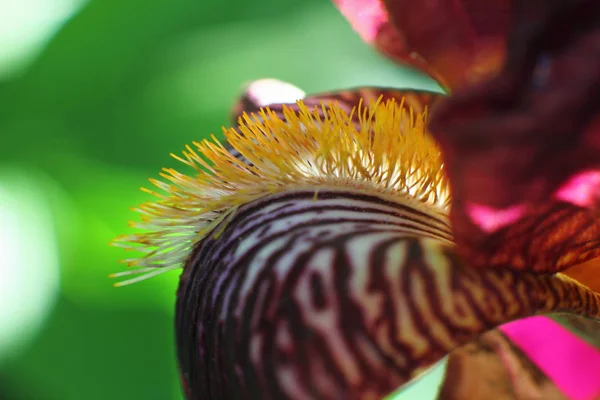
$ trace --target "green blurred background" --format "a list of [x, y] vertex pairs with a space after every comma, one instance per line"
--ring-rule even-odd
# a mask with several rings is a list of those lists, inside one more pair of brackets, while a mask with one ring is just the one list
[[[179, 271], [123, 288], [113, 288], [107, 274], [121, 270], [117, 260], [126, 254], [107, 245], [112, 237], [128, 231], [126, 221], [135, 217], [130, 208], [149, 198], [137, 189], [164, 167], [177, 164], [167, 154], [180, 151], [185, 144], [219, 131], [227, 123], [230, 108], [245, 82], [271, 76], [291, 82], [310, 92], [369, 84], [403, 87], [432, 87], [432, 83], [413, 72], [397, 68], [365, 46], [328, 0], [193, 0], [0, 0], [0, 400], [181, 399], [173, 346], [173, 305]], [[436, 383], [428, 383], [426, 389], [432, 391]]]

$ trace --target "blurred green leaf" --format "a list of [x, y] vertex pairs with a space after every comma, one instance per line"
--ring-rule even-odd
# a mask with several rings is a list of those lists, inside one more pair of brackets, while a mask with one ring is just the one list
[[83, 302], [73, 303], [64, 298], [59, 300], [53, 316], [48, 322], [45, 333], [24, 357], [28, 362], [17, 362], [7, 368], [4, 377], [18, 387], [22, 397], [32, 400], [76, 400], [137, 399], [173, 399], [173, 389], [178, 383], [178, 379], [174, 353], [172, 327], [172, 314], [158, 311], [151, 308], [121, 308], [101, 307]]

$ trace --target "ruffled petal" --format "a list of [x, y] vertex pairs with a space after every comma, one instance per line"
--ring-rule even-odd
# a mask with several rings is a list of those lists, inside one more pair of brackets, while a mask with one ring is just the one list
[[422, 1], [418, 2], [403, 0], [332, 0], [341, 12], [364, 40], [375, 47], [385, 55], [402, 64], [407, 64], [423, 70], [445, 87], [454, 88], [466, 82], [473, 81], [496, 71], [504, 56], [504, 37], [508, 29], [511, 13], [511, 2], [507, 0], [489, 0], [482, 5], [482, 1], [468, 0], [458, 1], [448, 0]]
[[492, 79], [457, 91], [446, 101], [441, 102], [431, 118], [430, 127], [441, 146], [453, 196], [452, 218], [455, 237], [464, 256], [475, 265], [485, 267], [510, 263], [516, 267], [529, 268], [539, 271], [554, 271], [573, 266], [600, 255], [600, 227], [596, 210], [600, 184], [600, 60], [600, 3], [592, 0], [528, 1], [517, 2], [514, 27], [510, 35], [507, 59], [500, 74]]
[[495, 72], [501, 64], [504, 56], [504, 43], [511, 17], [511, 0], [489, 0], [484, 2], [473, 0], [443, 0], [429, 1], [383, 0], [390, 15], [390, 19], [399, 30], [409, 55], [415, 53], [428, 63], [430, 74], [452, 89], [465, 83], [477, 81]]
[[[462, 256], [467, 259], [476, 267], [489, 268], [509, 265], [513, 268], [528, 269], [539, 272], [551, 272], [564, 270], [600, 256], [600, 226], [595, 215], [588, 210], [571, 204], [559, 202], [551, 202], [524, 207], [518, 206], [511, 209], [498, 211], [483, 207], [461, 206], [456, 197], [455, 187], [451, 185], [453, 197], [451, 215], [454, 237]], [[480, 224], [472, 222], [479, 217]], [[591, 284], [586, 281], [581, 281], [587, 285]]]

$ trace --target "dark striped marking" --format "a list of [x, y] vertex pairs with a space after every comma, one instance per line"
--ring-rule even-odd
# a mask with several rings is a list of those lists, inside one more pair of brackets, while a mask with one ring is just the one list
[[209, 238], [198, 244], [185, 267], [178, 294], [177, 315], [177, 340], [180, 365], [192, 399], [378, 399], [405, 383], [455, 348], [472, 340], [480, 334], [508, 321], [537, 313], [561, 311], [599, 317], [600, 298], [571, 280], [557, 276], [531, 274], [500, 267], [490, 270], [477, 270], [465, 266], [454, 252], [447, 223], [440, 217], [409, 207], [400, 200], [396, 205], [378, 197], [346, 190], [320, 190], [317, 202], [312, 191], [288, 192], [267, 197], [241, 207], [217, 240]]

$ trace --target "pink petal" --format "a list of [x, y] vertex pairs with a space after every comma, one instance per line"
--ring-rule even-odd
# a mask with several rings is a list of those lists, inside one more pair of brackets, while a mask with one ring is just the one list
[[467, 213], [473, 221], [475, 223], [485, 232], [490, 233], [494, 232], [503, 227], [512, 224], [523, 216], [525, 212], [525, 206], [521, 205], [517, 205], [506, 209], [495, 209], [481, 205], [473, 204], [467, 204], [466, 209]]
[[557, 199], [584, 207], [588, 207], [595, 206], [598, 202], [600, 191], [600, 171], [596, 170], [591, 171], [583, 171], [570, 178], [564, 185], [559, 188], [555, 194]]
[[600, 350], [587, 343], [556, 322], [547, 317], [537, 316], [509, 323], [498, 328], [534, 362], [563, 392], [569, 399], [578, 400], [592, 400], [600, 396]]
[[349, 22], [353, 28], [361, 37], [366, 43], [371, 43], [376, 40], [377, 35], [388, 22], [387, 12], [385, 10], [381, 1], [377, 0], [333, 0], [333, 2], [338, 8], [342, 14]]

